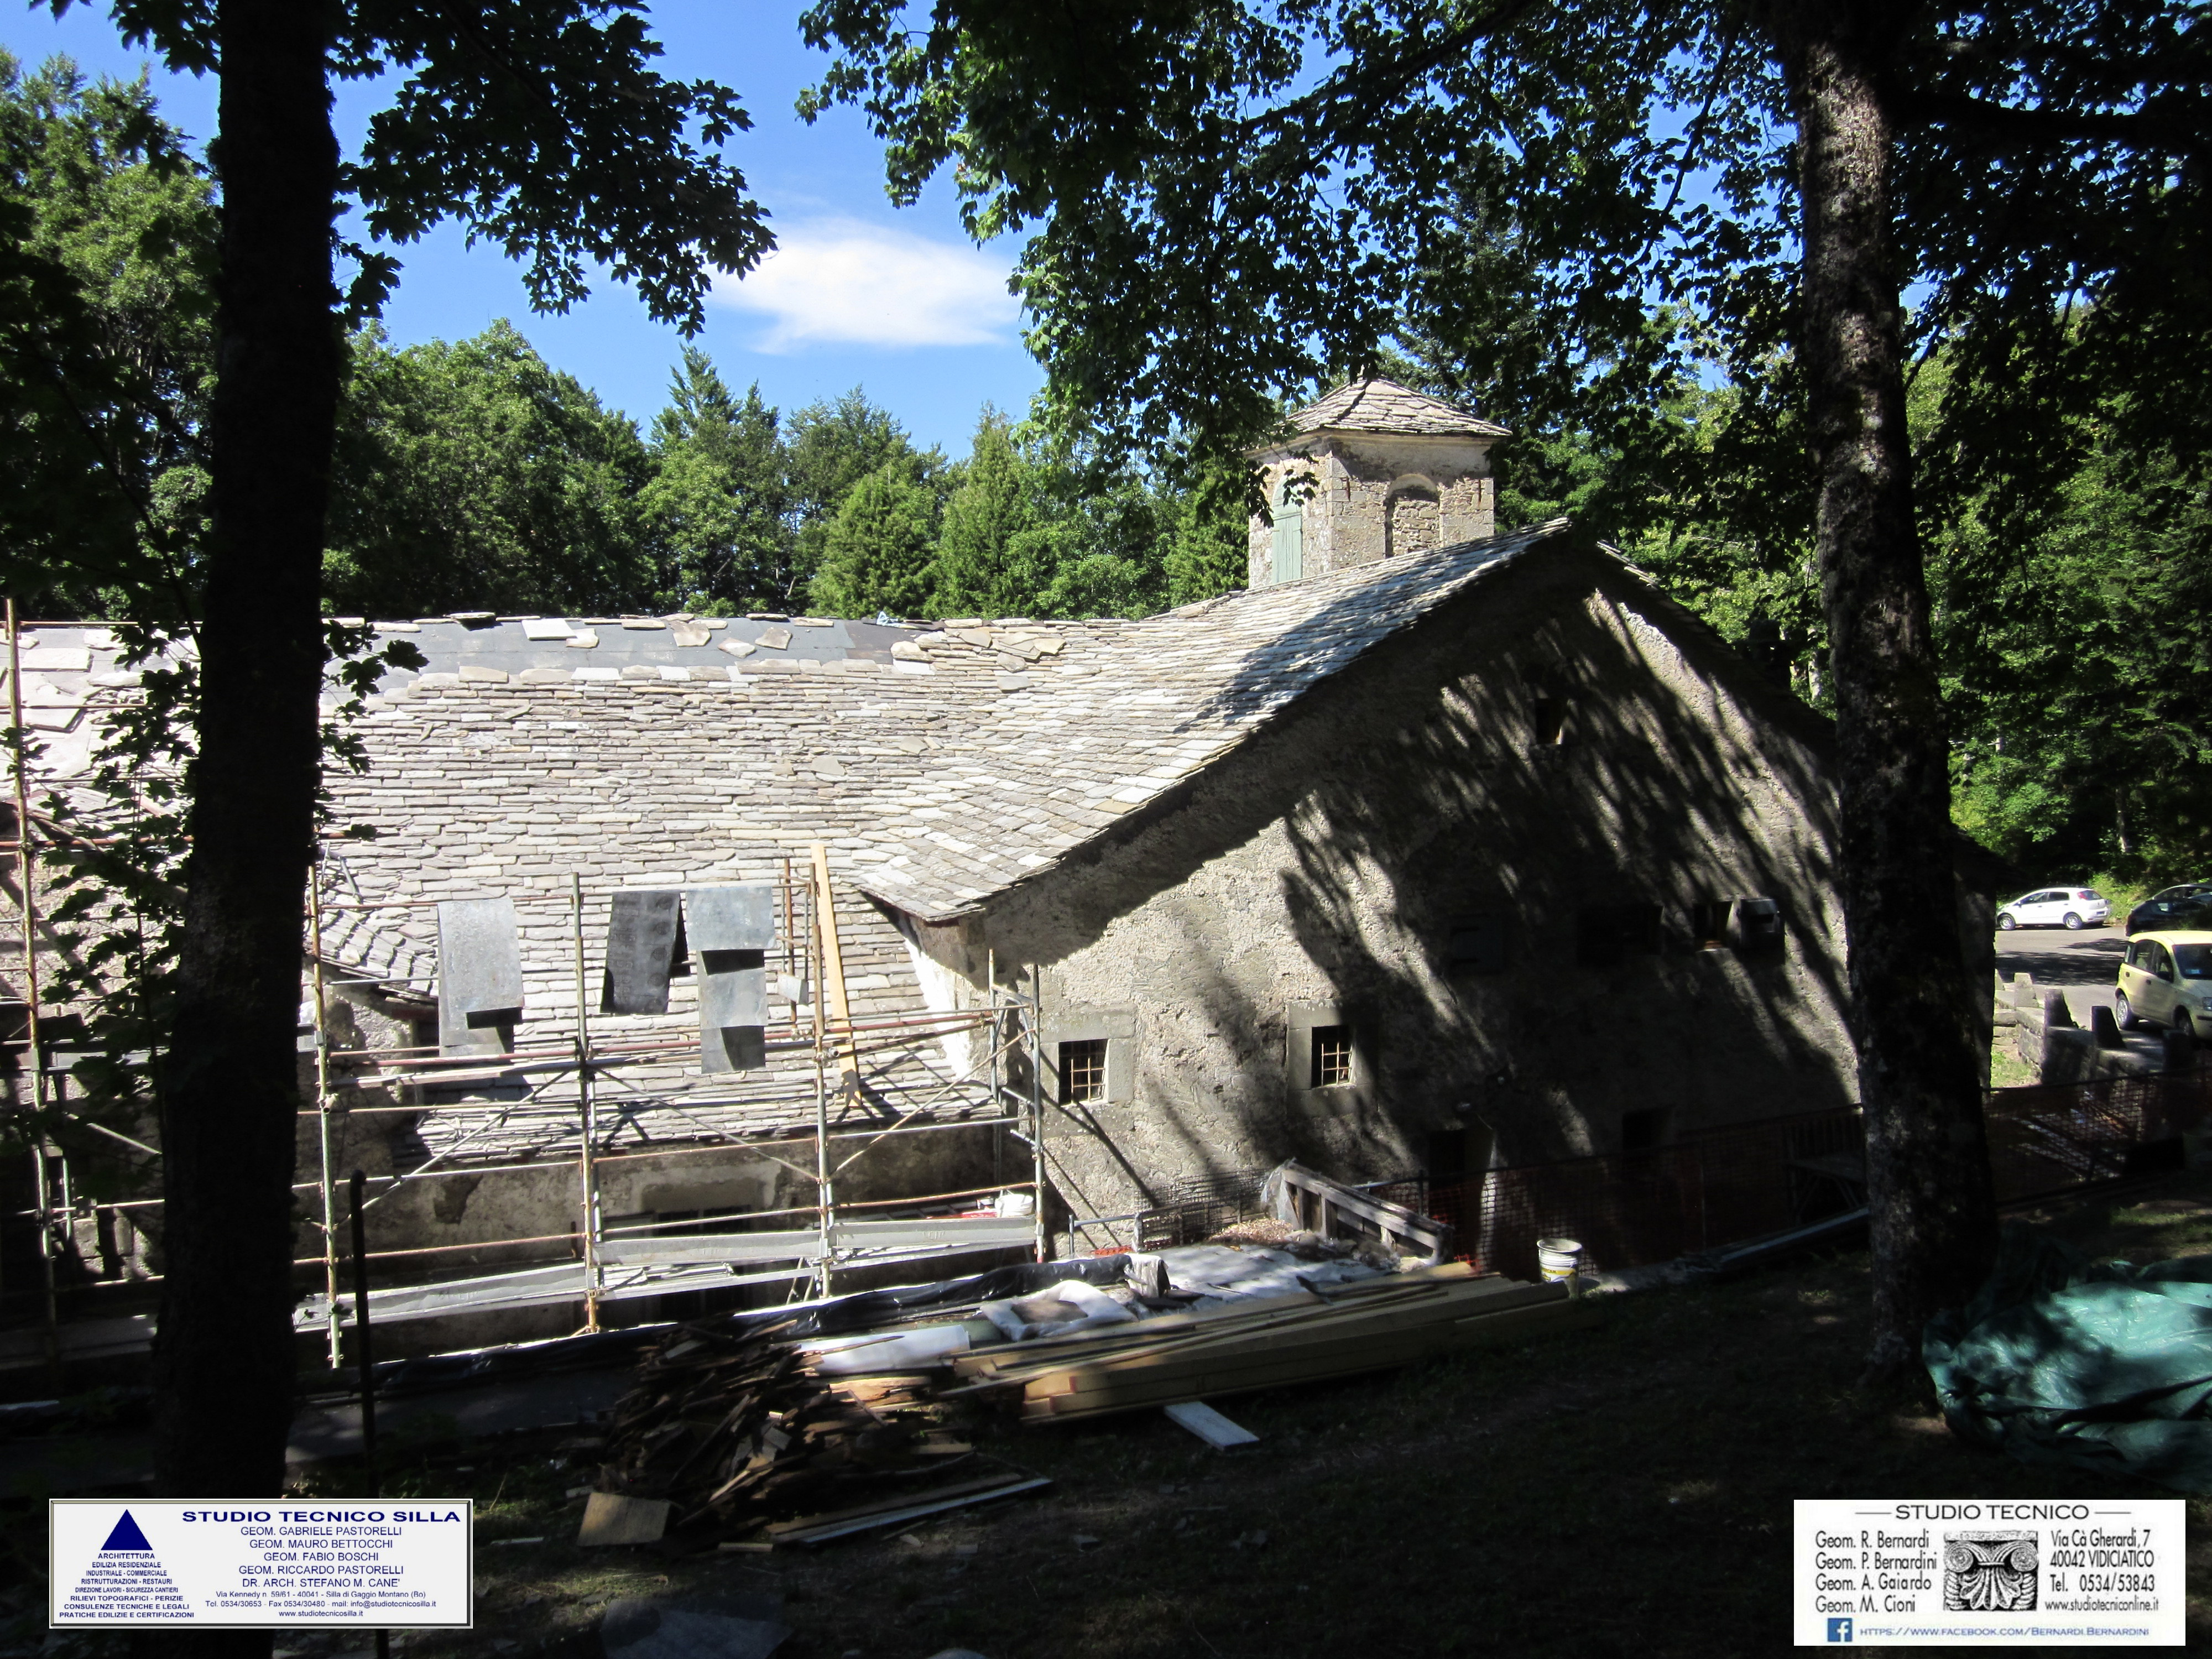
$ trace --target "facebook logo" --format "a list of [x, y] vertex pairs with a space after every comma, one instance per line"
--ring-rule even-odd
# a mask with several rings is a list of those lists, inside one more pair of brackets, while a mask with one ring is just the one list
[[1852, 1620], [1848, 1617], [1831, 1617], [1827, 1622], [1827, 1640], [1831, 1643], [1842, 1643], [1848, 1644], [1852, 1642]]

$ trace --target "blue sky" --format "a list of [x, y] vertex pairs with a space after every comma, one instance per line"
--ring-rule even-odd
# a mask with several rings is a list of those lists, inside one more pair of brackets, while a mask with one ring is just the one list
[[[914, 210], [894, 210], [884, 190], [880, 149], [854, 111], [836, 110], [809, 128], [793, 113], [794, 98], [828, 60], [804, 47], [795, 26], [802, 0], [653, 0], [650, 23], [666, 50], [660, 68], [675, 77], [711, 77], [735, 88], [757, 124], [727, 153], [772, 216], [781, 248], [751, 278], [718, 287], [700, 343], [737, 388], [757, 380], [767, 400], [787, 410], [859, 386], [905, 423], [919, 442], [963, 455], [982, 403], [1020, 413], [1041, 382], [1041, 371], [1019, 343], [1019, 317], [1003, 285], [1015, 252], [1006, 242], [977, 250], [961, 232], [951, 187], [938, 182]], [[398, 252], [405, 267], [384, 324], [397, 343], [467, 337], [501, 316], [512, 319], [545, 358], [641, 422], [660, 407], [681, 342], [674, 329], [652, 322], [626, 288], [607, 282], [565, 317], [532, 314], [514, 265], [448, 228]], [[133, 77], [149, 54], [123, 48], [101, 6], [75, 6], [62, 18], [0, 0], [0, 44], [31, 63], [62, 52], [92, 73]], [[155, 62], [151, 78], [166, 117], [201, 142], [215, 127], [215, 82], [167, 74]], [[379, 100], [373, 87], [341, 86], [336, 115], [341, 140], [351, 146]]]

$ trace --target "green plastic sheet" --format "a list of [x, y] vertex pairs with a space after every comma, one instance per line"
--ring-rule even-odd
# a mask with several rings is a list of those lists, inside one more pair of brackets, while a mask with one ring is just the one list
[[2063, 1465], [2145, 1479], [2191, 1492], [2212, 1490], [2212, 1256], [2189, 1257], [2138, 1267], [2123, 1261], [2093, 1261], [2061, 1239], [2014, 1223], [2004, 1229], [1996, 1271], [1965, 1310], [1941, 1314], [1925, 1329], [1922, 1352], [1953, 1431], [2031, 1463]]

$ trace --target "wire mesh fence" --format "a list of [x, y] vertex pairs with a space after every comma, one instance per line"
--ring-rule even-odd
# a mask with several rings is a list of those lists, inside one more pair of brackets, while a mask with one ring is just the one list
[[[1421, 1175], [1370, 1184], [1374, 1194], [1453, 1224], [1461, 1251], [1478, 1267], [1525, 1279], [1537, 1277], [1536, 1240], [1563, 1236], [1582, 1243], [1585, 1264], [1607, 1270], [1651, 1265], [1790, 1231], [1859, 1209], [1866, 1201], [1864, 1123], [1857, 1109], [1850, 1109], [1742, 1122], [1652, 1148], [1497, 1169], [1444, 1179]], [[2212, 1113], [2212, 1073], [2136, 1078], [1993, 1091], [1984, 1113], [1997, 1199], [2007, 1204], [2182, 1165], [2185, 1136], [2201, 1133]], [[1262, 1171], [1245, 1171], [1186, 1182], [1139, 1219], [1145, 1249], [1198, 1242], [1258, 1212]]]

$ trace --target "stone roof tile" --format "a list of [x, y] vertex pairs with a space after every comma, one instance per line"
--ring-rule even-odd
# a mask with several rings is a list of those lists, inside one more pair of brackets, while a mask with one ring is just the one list
[[[943, 920], [1048, 870], [1109, 826], [1188, 781], [1370, 650], [1472, 584], [1530, 554], [1561, 527], [1549, 526], [1221, 599], [1139, 621], [1021, 623], [1024, 637], [1051, 644], [1015, 675], [1001, 671], [993, 629], [959, 624], [928, 630], [842, 621], [796, 630], [769, 674], [703, 666], [672, 627], [609, 629], [589, 669], [576, 670], [567, 638], [532, 638], [523, 621], [468, 627], [434, 618], [417, 624], [427, 672], [387, 674], [376, 712], [360, 726], [370, 770], [330, 780], [339, 821], [375, 823], [382, 835], [347, 854], [363, 882], [387, 890], [440, 875], [465, 877], [526, 827], [567, 831], [568, 859], [635, 874], [734, 857], [741, 840], [775, 842], [794, 853], [816, 839], [841, 844], [832, 865], [860, 889], [929, 920]], [[88, 627], [39, 624], [40, 647], [91, 654], [94, 671], [113, 673], [113, 657]], [[848, 681], [828, 665], [890, 665], [900, 645], [928, 650], [927, 672]], [[731, 619], [726, 634], [752, 641], [787, 618]]]
[[1463, 435], [1496, 437], [1508, 435], [1506, 429], [1471, 413], [1386, 379], [1372, 378], [1349, 382], [1289, 417], [1293, 434], [1336, 430], [1410, 435]]

